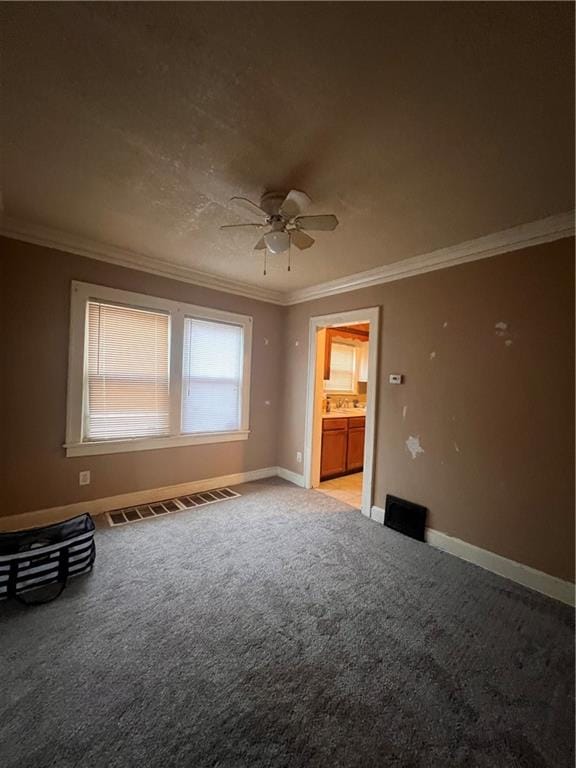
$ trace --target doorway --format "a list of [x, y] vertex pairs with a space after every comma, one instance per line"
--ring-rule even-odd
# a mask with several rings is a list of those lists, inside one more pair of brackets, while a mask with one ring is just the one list
[[304, 463], [305, 487], [317, 489], [360, 509], [364, 515], [370, 517], [373, 500], [373, 460], [374, 456], [379, 324], [379, 307], [374, 307], [311, 318], [310, 325]]

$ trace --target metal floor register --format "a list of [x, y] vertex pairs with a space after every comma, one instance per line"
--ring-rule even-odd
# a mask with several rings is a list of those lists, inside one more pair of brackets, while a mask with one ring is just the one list
[[115, 527], [154, 517], [161, 516], [175, 512], [204, 506], [229, 499], [239, 497], [241, 494], [229, 488], [221, 488], [177, 497], [158, 502], [133, 506], [113, 511], [106, 514], [109, 525]]

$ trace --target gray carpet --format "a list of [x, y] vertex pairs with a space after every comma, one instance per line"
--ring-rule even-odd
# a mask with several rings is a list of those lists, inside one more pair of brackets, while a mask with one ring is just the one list
[[403, 766], [407, 767], [573, 768], [573, 612], [569, 608], [379, 526], [334, 499], [274, 479], [242, 487], [243, 497], [206, 508], [98, 532], [95, 573], [73, 583], [60, 600], [48, 606], [27, 610], [13, 604], [0, 606], [0, 762], [3, 768], [177, 766], [190, 768]]

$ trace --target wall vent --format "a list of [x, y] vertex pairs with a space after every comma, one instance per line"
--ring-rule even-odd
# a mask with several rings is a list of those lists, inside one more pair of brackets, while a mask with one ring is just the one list
[[139, 521], [144, 519], [166, 515], [175, 512], [204, 506], [229, 499], [238, 497], [242, 494], [229, 488], [220, 488], [181, 496], [153, 503], [137, 505], [109, 512], [106, 517], [110, 526], [115, 527]]
[[427, 508], [391, 495], [387, 495], [386, 499], [384, 525], [398, 532], [420, 541], [425, 541], [425, 535]]

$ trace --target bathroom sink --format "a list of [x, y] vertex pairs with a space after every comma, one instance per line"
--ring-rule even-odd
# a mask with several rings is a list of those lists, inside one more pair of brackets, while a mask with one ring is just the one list
[[343, 417], [358, 416], [365, 416], [366, 410], [365, 408], [341, 408], [339, 409], [333, 409], [328, 413], [323, 415], [336, 417], [339, 416]]

